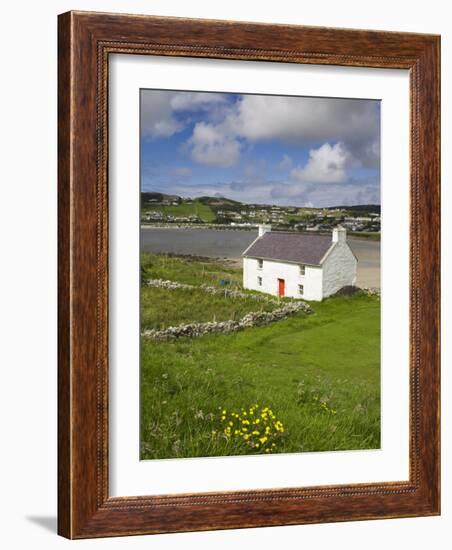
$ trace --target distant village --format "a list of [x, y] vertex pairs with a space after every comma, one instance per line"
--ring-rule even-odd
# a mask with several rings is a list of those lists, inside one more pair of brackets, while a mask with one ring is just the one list
[[254, 228], [260, 224], [270, 224], [276, 230], [284, 230], [322, 232], [327, 232], [340, 225], [350, 232], [379, 233], [381, 221], [379, 205], [338, 206], [321, 208], [253, 204], [248, 204], [221, 197], [201, 197], [195, 199], [144, 191], [141, 195], [141, 224], [162, 225], [201, 225], [220, 226], [226, 228]]

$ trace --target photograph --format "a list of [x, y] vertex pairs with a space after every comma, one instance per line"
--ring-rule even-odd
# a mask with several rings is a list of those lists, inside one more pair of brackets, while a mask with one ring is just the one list
[[367, 99], [141, 89], [140, 94], [140, 274], [140, 460], [379, 449], [381, 445], [380, 366], [381, 339], [380, 285], [381, 194], [380, 189], [380, 100]]
[[312, 547], [316, 550], [448, 549], [452, 538], [452, 410], [448, 397], [452, 391], [452, 284], [452, 161], [451, 146], [452, 20], [447, 2], [377, 2], [228, 2], [50, 0], [46, 2], [4, 2], [1, 130], [4, 134], [1, 207], [2, 263], [0, 360], [5, 376], [0, 400], [3, 440], [1, 493], [2, 545], [4, 549], [87, 550], [267, 550]]

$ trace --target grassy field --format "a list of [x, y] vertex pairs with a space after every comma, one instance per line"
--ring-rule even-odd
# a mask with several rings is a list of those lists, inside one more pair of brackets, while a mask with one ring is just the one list
[[162, 212], [165, 216], [186, 217], [193, 215], [198, 216], [203, 222], [211, 222], [215, 220], [216, 216], [212, 209], [208, 205], [196, 200], [190, 203], [184, 202], [180, 204], [167, 206], [163, 205], [154, 205], [144, 204], [142, 208], [143, 209], [143, 213], [153, 211], [158, 212]]
[[[311, 316], [300, 313], [286, 320], [236, 333], [156, 343], [143, 338], [141, 355], [141, 458], [146, 459], [232, 455], [271, 452], [291, 452], [379, 448], [380, 441], [380, 303], [378, 298], [360, 295], [310, 303], [315, 311]], [[179, 258], [148, 256], [142, 259], [145, 272], [153, 275], [165, 273], [165, 278], [191, 283], [202, 262]], [[192, 311], [194, 317], [203, 318], [205, 305], [195, 305], [197, 297], [186, 296], [187, 306], [167, 306], [167, 316], [176, 325]], [[162, 312], [164, 298], [162, 294], [152, 316], [145, 318], [153, 306], [143, 301], [143, 318], [153, 324], [157, 315], [163, 325], [168, 322]], [[208, 261], [211, 282], [218, 280], [226, 265]], [[256, 310], [256, 304], [243, 300], [241, 312]], [[220, 308], [226, 318], [232, 311]], [[239, 280], [241, 274], [237, 269], [234, 280]], [[172, 294], [167, 296], [168, 304], [174, 299]], [[183, 301], [183, 296], [177, 296], [178, 302]]]
[[141, 255], [141, 266], [143, 278], [151, 278], [177, 281], [185, 284], [198, 285], [208, 284], [209, 285], [218, 286], [221, 280], [228, 281], [228, 287], [235, 288], [241, 288], [242, 282], [242, 272], [227, 260], [222, 261], [209, 258], [196, 258], [184, 256], [157, 254], [149, 254], [145, 253]]
[[231, 319], [238, 320], [251, 311], [270, 311], [276, 308], [277, 304], [262, 302], [250, 299], [235, 299], [222, 295], [211, 295], [200, 289], [187, 290], [179, 289], [170, 291], [160, 288], [142, 287], [141, 292], [141, 304], [142, 310], [141, 323], [142, 329], [163, 329], [185, 323], [196, 322], [219, 321]]

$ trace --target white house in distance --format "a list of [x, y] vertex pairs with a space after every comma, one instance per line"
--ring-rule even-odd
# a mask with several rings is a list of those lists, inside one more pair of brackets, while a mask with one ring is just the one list
[[333, 229], [332, 237], [321, 235], [281, 232], [271, 232], [271, 226], [260, 225], [258, 236], [243, 253], [243, 284], [245, 288], [283, 297], [301, 298], [318, 301], [335, 293], [345, 286], [354, 285], [356, 281], [357, 259], [347, 242], [346, 230], [341, 227]]

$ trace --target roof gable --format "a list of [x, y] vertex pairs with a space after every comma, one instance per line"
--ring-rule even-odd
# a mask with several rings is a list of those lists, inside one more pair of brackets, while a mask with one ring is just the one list
[[332, 240], [330, 236], [300, 234], [296, 233], [272, 232], [267, 232], [262, 236], [257, 238], [243, 254], [246, 257], [253, 257], [313, 265], [320, 265], [323, 258], [333, 244]]

